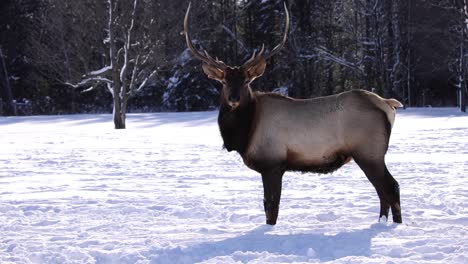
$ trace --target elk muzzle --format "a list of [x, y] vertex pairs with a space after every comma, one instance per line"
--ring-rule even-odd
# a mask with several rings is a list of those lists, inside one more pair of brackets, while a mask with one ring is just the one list
[[231, 110], [233, 110], [237, 108], [239, 106], [240, 102], [240, 96], [238, 95], [235, 96], [231, 95], [228, 98], [228, 104], [231, 108]]

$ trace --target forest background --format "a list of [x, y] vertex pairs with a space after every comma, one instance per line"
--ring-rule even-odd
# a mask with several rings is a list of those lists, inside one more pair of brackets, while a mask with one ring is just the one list
[[[0, 5], [0, 115], [11, 115], [94, 113], [110, 113], [117, 107], [125, 112], [192, 111], [216, 109], [219, 101], [220, 85], [204, 76], [199, 62], [188, 53], [183, 34], [183, 19], [189, 0], [1, 0]], [[297, 98], [307, 98], [335, 93], [357, 88], [372, 90], [385, 97], [395, 97], [408, 106], [457, 106], [466, 111], [468, 60], [468, 0], [297, 0], [286, 2], [291, 14], [291, 26], [286, 47], [269, 61], [265, 75], [253, 83], [254, 90], [275, 91]], [[190, 20], [191, 35], [197, 48], [203, 49], [230, 65], [240, 65], [264, 44], [269, 51], [280, 41], [284, 25], [283, 0], [230, 0], [208, 1], [192, 1]]]

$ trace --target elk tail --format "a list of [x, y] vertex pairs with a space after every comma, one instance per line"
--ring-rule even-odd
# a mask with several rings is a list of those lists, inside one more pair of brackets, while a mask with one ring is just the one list
[[384, 100], [388, 105], [394, 109], [398, 108], [403, 107], [403, 104], [397, 100], [392, 98], [390, 99], [384, 99]]
[[388, 122], [392, 128], [395, 120], [396, 108], [403, 107], [403, 106], [398, 100], [391, 98], [393, 99], [385, 99], [374, 93], [368, 92], [366, 92], [366, 93], [374, 104], [386, 114]]

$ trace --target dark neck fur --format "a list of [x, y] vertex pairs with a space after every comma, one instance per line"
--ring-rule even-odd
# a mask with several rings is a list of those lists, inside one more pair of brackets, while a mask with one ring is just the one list
[[236, 151], [242, 155], [245, 151], [249, 141], [249, 137], [255, 110], [255, 95], [251, 94], [248, 100], [232, 111], [222, 98], [218, 118], [218, 124], [224, 143], [224, 147], [229, 151]]

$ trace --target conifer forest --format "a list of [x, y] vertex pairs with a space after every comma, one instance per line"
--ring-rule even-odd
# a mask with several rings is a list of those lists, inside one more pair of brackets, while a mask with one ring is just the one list
[[[269, 60], [264, 76], [251, 84], [254, 90], [279, 92], [295, 98], [308, 98], [327, 95], [357, 88], [374, 91], [382, 96], [397, 98], [407, 107], [456, 106], [465, 111], [467, 95], [468, 59], [468, 0], [220, 0], [212, 1], [200, 0], [191, 2], [190, 24], [191, 36], [197, 49], [202, 50], [232, 66], [240, 65], [264, 45], [267, 50], [272, 50], [283, 34], [285, 13], [283, 7], [285, 1], [290, 13], [291, 22], [287, 43], [278, 55]], [[111, 113], [116, 104], [126, 112], [197, 111], [217, 109], [219, 101], [220, 85], [203, 74], [200, 61], [194, 58], [188, 50], [183, 33], [183, 21], [189, 0], [1, 0], [0, 5], [0, 115], [43, 115], [85, 113]]]

